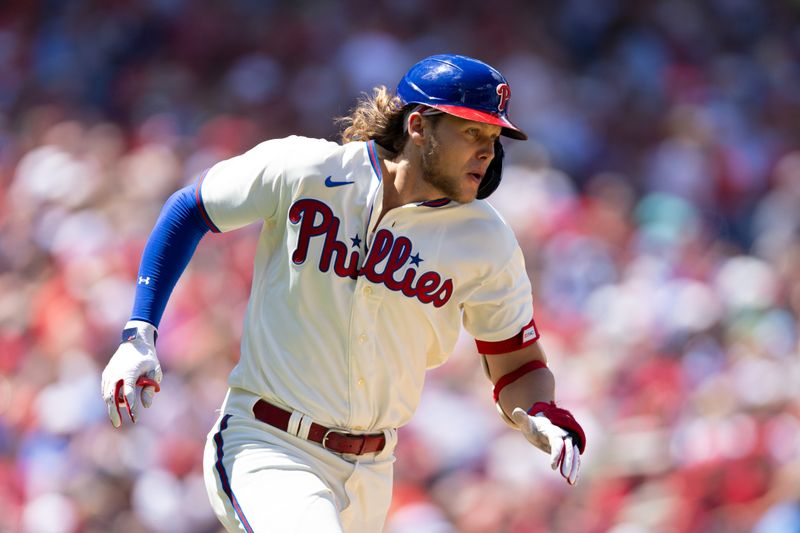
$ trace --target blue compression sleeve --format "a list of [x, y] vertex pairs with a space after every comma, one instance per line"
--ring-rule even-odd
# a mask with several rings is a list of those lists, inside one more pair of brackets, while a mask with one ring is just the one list
[[168, 300], [176, 284], [189, 262], [200, 240], [209, 229], [219, 231], [211, 225], [206, 223], [200, 198], [196, 188], [200, 185], [192, 185], [175, 192], [166, 202], [145, 247], [139, 269], [137, 287], [131, 320], [142, 320], [158, 327]]

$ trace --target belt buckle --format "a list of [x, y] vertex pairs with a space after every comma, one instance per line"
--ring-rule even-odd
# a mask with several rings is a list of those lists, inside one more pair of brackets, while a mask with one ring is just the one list
[[322, 447], [327, 450], [332, 451], [335, 453], [339, 453], [334, 450], [329, 449], [327, 446], [327, 440], [329, 437], [331, 433], [339, 433], [339, 432], [332, 428], [328, 428], [324, 434], [324, 435], [321, 442]]
[[327, 447], [327, 441], [331, 433], [338, 434], [345, 438], [352, 438], [357, 436], [351, 435], [334, 429], [329, 427], [326, 431], [322, 439], [321, 444], [324, 449], [337, 453], [342, 454], [346, 453], [358, 455], [361, 455], [365, 446], [366, 442], [365, 436], [359, 435], [361, 441], [359, 447], [357, 451], [338, 451]]

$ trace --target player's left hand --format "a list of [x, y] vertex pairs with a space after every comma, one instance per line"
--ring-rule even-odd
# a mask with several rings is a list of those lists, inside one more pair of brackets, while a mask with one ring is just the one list
[[554, 403], [537, 403], [528, 413], [520, 408], [514, 409], [511, 417], [513, 421], [522, 432], [528, 441], [541, 450], [550, 455], [552, 469], [560, 472], [570, 485], [576, 484], [578, 479], [581, 461], [580, 456], [585, 447], [585, 435], [582, 428], [567, 410], [556, 407]]

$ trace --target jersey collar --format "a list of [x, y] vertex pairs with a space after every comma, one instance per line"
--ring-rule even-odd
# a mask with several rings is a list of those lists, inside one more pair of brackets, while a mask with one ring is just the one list
[[382, 182], [382, 171], [375, 144], [375, 140], [371, 140], [366, 143], [369, 159], [374, 173], [378, 180]]
[[451, 203], [451, 200], [446, 198], [441, 198], [439, 199], [431, 200], [418, 203], [417, 202], [417, 206], [421, 206], [435, 208], [442, 207], [447, 205]]

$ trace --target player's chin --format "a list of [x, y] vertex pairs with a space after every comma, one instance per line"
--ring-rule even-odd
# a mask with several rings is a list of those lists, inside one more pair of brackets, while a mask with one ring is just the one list
[[482, 177], [477, 174], [468, 174], [462, 182], [461, 190], [459, 194], [460, 198], [456, 200], [461, 203], [468, 203], [474, 201], [477, 197], [478, 192]]
[[453, 201], [460, 203], [469, 203], [475, 200], [477, 196], [480, 180], [476, 180], [470, 176], [462, 176], [461, 180], [452, 180], [447, 187], [442, 187], [441, 189], [445, 197]]
[[469, 192], [471, 193], [466, 193], [459, 196], [461, 197], [454, 199], [458, 202], [464, 204], [470, 203], [476, 200], [477, 198], [477, 193], [473, 192]]

